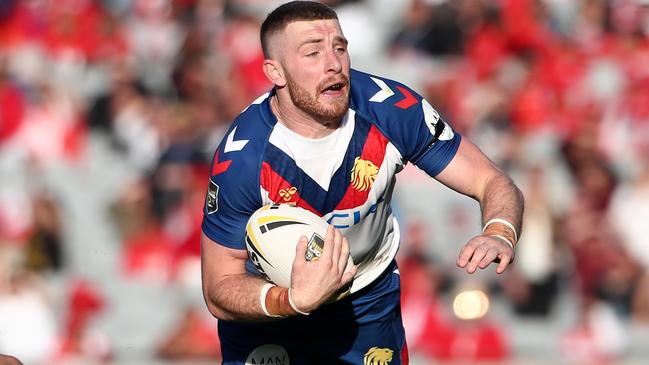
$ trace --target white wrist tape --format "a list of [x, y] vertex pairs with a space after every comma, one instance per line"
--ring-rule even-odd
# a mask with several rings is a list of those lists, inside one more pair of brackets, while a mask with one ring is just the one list
[[289, 287], [288, 292], [288, 300], [290, 305], [294, 311], [300, 314], [305, 315], [309, 315], [310, 313], [299, 310], [294, 303], [291, 296], [291, 290]]
[[267, 309], [266, 306], [266, 297], [268, 293], [269, 290], [273, 287], [275, 287], [275, 285], [270, 283], [266, 283], [262, 288], [260, 294], [260, 304], [263, 311], [266, 316], [275, 318], [278, 317], [282, 317], [278, 315], [276, 315], [270, 314]]
[[[489, 225], [493, 223], [501, 223], [509, 227], [513, 231], [515, 244], [518, 240], [518, 236], [516, 230], [513, 225], [509, 221], [499, 218], [494, 218], [485, 223], [485, 224], [483, 228], [483, 233]], [[514, 244], [513, 243], [509, 243], [512, 244]]]

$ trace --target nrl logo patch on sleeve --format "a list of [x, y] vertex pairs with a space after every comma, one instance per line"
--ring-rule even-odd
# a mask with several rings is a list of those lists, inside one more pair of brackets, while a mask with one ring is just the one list
[[208, 189], [206, 203], [206, 209], [208, 214], [212, 214], [218, 210], [218, 197], [219, 187], [217, 184], [210, 180], [210, 183]]

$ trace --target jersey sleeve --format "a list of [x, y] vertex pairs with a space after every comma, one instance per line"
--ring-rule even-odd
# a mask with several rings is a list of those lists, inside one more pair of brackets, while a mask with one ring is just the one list
[[357, 72], [352, 79], [357, 85], [352, 84], [353, 94], [353, 107], [358, 109], [377, 125], [401, 154], [404, 159], [414, 164], [429, 175], [434, 177], [444, 169], [451, 161], [458, 149], [461, 138], [430, 104], [416, 92], [404, 85], [394, 81]]
[[460, 144], [461, 139], [461, 135], [455, 132], [452, 128], [426, 100], [421, 100], [423, 118], [419, 116], [411, 121], [414, 123], [413, 129], [420, 129], [417, 143], [413, 146], [411, 151], [407, 151], [406, 158], [429, 175], [434, 177], [442, 171], [450, 162], [456, 154]]
[[203, 212], [202, 230], [205, 235], [214, 241], [226, 247], [237, 249], [245, 249], [245, 229], [248, 219], [254, 211], [261, 207], [261, 200], [258, 182], [259, 164], [257, 154], [251, 151], [253, 146], [236, 151], [229, 151], [224, 142], [218, 147], [212, 163], [210, 176]]

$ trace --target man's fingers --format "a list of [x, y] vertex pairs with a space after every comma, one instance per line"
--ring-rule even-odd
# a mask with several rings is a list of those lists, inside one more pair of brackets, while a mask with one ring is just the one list
[[327, 229], [326, 238], [325, 236], [325, 241], [322, 253], [322, 259], [330, 260], [333, 255], [333, 251], [336, 232], [335, 227], [334, 229], [333, 225], [329, 225]]
[[490, 248], [486, 253], [483, 259], [480, 261], [479, 266], [482, 269], [484, 269], [490, 264], [498, 257], [499, 253], [497, 249], [495, 248]]
[[307, 249], [308, 241], [307, 237], [303, 235], [299, 239], [295, 249], [296, 251], [296, 255], [293, 262], [292, 267], [292, 271], [291, 278], [295, 273], [296, 269], [303, 266], [307, 262], [305, 257]]
[[482, 236], [477, 236], [470, 240], [461, 250], [456, 263], [458, 267], [465, 268], [468, 273], [472, 274], [479, 268], [484, 269], [492, 263], [497, 263], [496, 272], [499, 274], [505, 271], [506, 267], [513, 261], [513, 252], [509, 249], [502, 248], [507, 242], [496, 237]]
[[499, 255], [500, 262], [497, 267], [496, 269], [496, 273], [499, 274], [503, 273], [506, 269], [511, 261], [511, 256], [505, 253]]
[[470, 258], [466, 267], [468, 273], [473, 273], [477, 270], [478, 266], [485, 256], [487, 252], [487, 248], [483, 245], [484, 241], [474, 239], [467, 245], [473, 245], [478, 246], [473, 250], [473, 254]]
[[351, 281], [354, 277], [356, 274], [357, 270], [357, 266], [355, 265], [353, 265], [348, 271], [343, 274], [341, 281], [341, 287], [345, 285]]
[[296, 246], [296, 261], [301, 262], [305, 261], [305, 257], [307, 249], [308, 242], [308, 238], [304, 235], [300, 237]]
[[343, 273], [347, 267], [349, 254], [349, 247], [347, 239], [343, 236], [342, 240], [340, 256], [338, 262], [338, 268], [340, 273]]
[[338, 268], [338, 261], [341, 255], [343, 235], [340, 231], [336, 229], [335, 232], [333, 246], [333, 250], [331, 259], [332, 261], [332, 268]]
[[477, 246], [477, 245], [474, 240], [472, 240], [464, 246], [463, 247], [460, 252], [457, 262], [457, 266], [464, 268], [471, 259]]

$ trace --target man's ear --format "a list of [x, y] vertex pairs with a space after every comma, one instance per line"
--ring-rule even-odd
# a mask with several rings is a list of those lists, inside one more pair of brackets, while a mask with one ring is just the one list
[[286, 84], [286, 80], [284, 74], [283, 69], [281, 65], [278, 61], [270, 59], [265, 59], [263, 63], [263, 71], [266, 76], [275, 86], [280, 87], [284, 87]]

